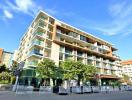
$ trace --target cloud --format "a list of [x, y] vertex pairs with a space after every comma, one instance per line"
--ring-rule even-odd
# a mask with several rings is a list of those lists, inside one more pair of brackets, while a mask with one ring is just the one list
[[52, 15], [57, 15], [59, 12], [57, 10], [53, 9], [49, 8], [51, 9], [47, 8], [49, 9], [45, 9], [46, 12]]
[[125, 36], [131, 34], [132, 34], [132, 25], [131, 27], [132, 23], [132, 5], [131, 3], [123, 2], [119, 2], [112, 4], [107, 8], [108, 10], [109, 17], [111, 17], [109, 21], [106, 23], [108, 24], [104, 23], [96, 23], [98, 24], [94, 25], [94, 28], [92, 29], [94, 29], [101, 32], [102, 33], [106, 35], [110, 35], [111, 36], [120, 34], [121, 35]]
[[123, 2], [119, 3], [113, 4], [108, 8], [110, 15], [112, 15], [114, 17], [122, 14], [123, 9], [124, 11], [124, 7], [126, 4], [126, 2]]
[[8, 11], [9, 10], [4, 10], [4, 17], [11, 19], [13, 18], [13, 14]]
[[22, 13], [27, 14], [34, 17], [39, 10], [42, 9], [42, 6], [41, 6], [37, 4], [32, 0], [16, 0], [13, 2], [12, 2], [8, 0], [6, 0], [4, 5], [1, 5], [0, 10], [1, 8], [4, 12], [4, 15], [6, 10], [6, 15], [10, 16], [11, 18], [11, 15], [13, 19], [13, 15], [16, 13]]

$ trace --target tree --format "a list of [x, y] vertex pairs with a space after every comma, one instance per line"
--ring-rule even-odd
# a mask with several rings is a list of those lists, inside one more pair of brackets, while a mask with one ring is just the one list
[[3, 65], [0, 65], [0, 73], [4, 72], [5, 70], [6, 72], [6, 68], [5, 64], [1, 64]]
[[80, 86], [80, 81], [82, 81], [83, 82], [92, 77], [96, 74], [96, 68], [94, 66], [90, 65], [86, 65], [84, 64], [80, 61], [74, 61], [67, 59], [69, 60], [65, 60], [65, 61], [61, 63], [61, 66], [64, 71], [64, 79], [69, 79], [69, 80], [73, 79], [77, 80], [78, 85]]
[[130, 79], [129, 81], [130, 77], [127, 75], [123, 74], [122, 77], [123, 75], [123, 81], [127, 83], [130, 83]]
[[3, 80], [5, 84], [5, 80], [6, 81], [10, 82], [10, 77], [11, 77], [10, 73], [6, 72], [2, 72], [0, 75], [0, 79], [2, 82]]
[[13, 60], [12, 62], [11, 69], [13, 71], [18, 67], [19, 63], [17, 61]]
[[54, 61], [46, 58], [44, 60], [43, 58], [43, 62], [42, 60], [38, 65], [37, 69], [36, 69], [38, 73], [40, 78], [48, 79], [47, 78], [49, 79], [50, 77], [51, 79], [55, 78], [55, 71], [56, 73], [55, 69], [56, 71], [56, 66]]
[[97, 68], [95, 66], [91, 65], [85, 65], [84, 70], [84, 74], [83, 72], [84, 78], [83, 76], [84, 80], [83, 78], [84, 81], [88, 80], [92, 78], [96, 75], [97, 71]]

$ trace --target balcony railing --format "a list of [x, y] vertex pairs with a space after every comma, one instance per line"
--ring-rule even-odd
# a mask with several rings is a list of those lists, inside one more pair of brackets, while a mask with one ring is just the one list
[[101, 58], [96, 58], [96, 61], [101, 61]]
[[87, 56], [88, 59], [94, 60], [94, 57], [92, 56]]
[[77, 53], [77, 56], [82, 57], [83, 57], [83, 53]]
[[44, 36], [42, 35], [45, 33], [41, 32], [35, 32], [34, 35]]
[[[80, 40], [77, 38], [73, 38], [73, 37], [66, 34], [64, 34], [58, 31], [57, 34], [56, 39], [65, 43], [72, 44], [70, 45], [81, 47], [87, 49], [91, 50], [89, 51], [97, 52], [101, 54], [106, 54], [107, 51], [108, 53], [109, 48], [110, 47], [105, 46], [101, 45], [103, 46], [98, 46], [88, 42]], [[63, 38], [63, 41], [60, 39]], [[108, 50], [106, 50], [107, 48]]]
[[45, 48], [47, 48], [51, 49], [51, 46], [53, 45], [49, 44], [45, 44]]
[[34, 29], [36, 30], [38, 28], [46, 29], [48, 27], [46, 26], [48, 25], [39, 23], [35, 25]]
[[34, 61], [29, 61], [27, 65], [30, 66], [36, 67], [38, 64], [38, 62]]
[[42, 46], [43, 46], [44, 42], [37, 40], [38, 41], [34, 41], [31, 43], [31, 47], [35, 45]]
[[39, 53], [41, 52], [37, 50], [36, 52], [36, 50], [32, 50], [29, 54], [29, 57], [33, 56], [42, 57], [43, 57], [43, 54]]

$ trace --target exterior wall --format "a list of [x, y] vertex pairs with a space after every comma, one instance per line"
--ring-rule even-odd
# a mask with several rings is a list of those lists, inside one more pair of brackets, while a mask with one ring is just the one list
[[127, 75], [131, 78], [129, 79], [132, 83], [132, 60], [128, 60], [126, 61], [122, 61], [123, 69], [123, 74]]
[[5, 64], [7, 68], [8, 67], [10, 66], [13, 54], [14, 53], [4, 51], [4, 49], [0, 48], [0, 64]]
[[0, 63], [1, 65], [2, 61], [3, 50], [4, 49], [0, 48]]
[[11, 64], [13, 54], [9, 52], [4, 52], [2, 56], [2, 64], [3, 64], [7, 65], [5, 66], [9, 68]]
[[56, 65], [59, 65], [59, 52], [60, 46], [54, 43], [52, 43], [52, 50], [51, 55], [51, 59], [55, 61]]
[[[27, 31], [22, 38], [20, 44], [18, 51], [17, 60], [18, 62], [25, 61], [26, 61], [26, 63], [25, 68], [30, 67], [36, 66], [36, 64], [44, 58], [49, 58], [55, 61], [57, 66], [58, 64], [59, 66], [59, 61], [62, 61], [68, 58], [75, 60], [75, 61], [80, 60], [85, 64], [92, 64], [96, 66], [98, 70], [98, 74], [108, 75], [119, 76], [121, 72], [120, 67], [121, 69], [120, 64], [118, 64], [119, 57], [113, 52], [117, 50], [116, 48], [115, 48], [109, 43], [99, 38], [76, 28], [60, 21], [59, 21], [51, 16], [42, 11], [39, 12], [39, 13], [33, 21]], [[63, 50], [61, 52], [60, 48], [61, 49]]]
[[18, 51], [16, 50], [15, 49], [12, 60], [17, 61]]

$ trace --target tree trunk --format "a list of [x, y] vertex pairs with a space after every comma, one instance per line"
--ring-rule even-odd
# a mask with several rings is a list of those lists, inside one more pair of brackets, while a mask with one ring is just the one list
[[80, 86], [80, 79], [81, 81], [79, 74], [78, 76], [77, 85]]

